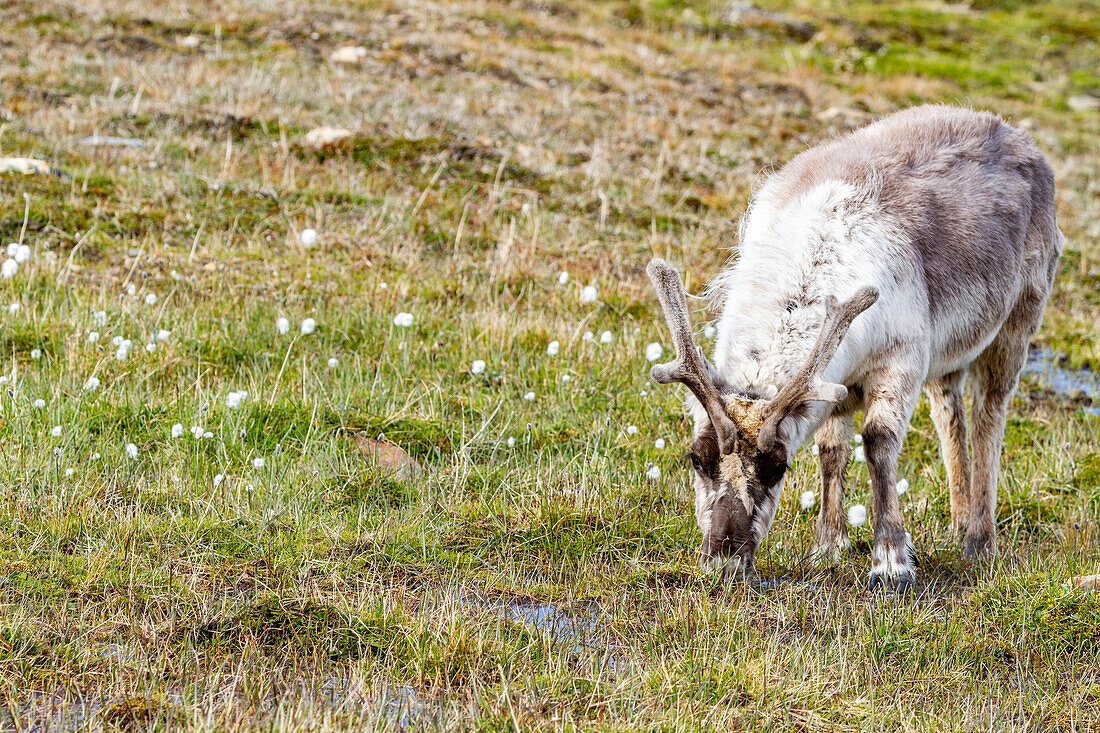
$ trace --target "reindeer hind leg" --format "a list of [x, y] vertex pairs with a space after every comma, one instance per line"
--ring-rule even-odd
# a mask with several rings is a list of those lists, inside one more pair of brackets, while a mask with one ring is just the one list
[[932, 419], [940, 441], [941, 453], [947, 472], [950, 495], [951, 523], [952, 529], [961, 536], [966, 526], [969, 514], [971, 478], [971, 464], [967, 441], [966, 412], [963, 391], [965, 372], [959, 369], [927, 384], [925, 390], [930, 402]]
[[1008, 405], [1017, 384], [1019, 374], [1026, 362], [1030, 338], [1039, 328], [1046, 294], [1031, 289], [1017, 304], [998, 335], [970, 366], [970, 374], [973, 381], [973, 404], [971, 414], [971, 428], [973, 452], [973, 472], [968, 524], [964, 546], [964, 556], [971, 558], [991, 556], [996, 550], [996, 512], [998, 479]]

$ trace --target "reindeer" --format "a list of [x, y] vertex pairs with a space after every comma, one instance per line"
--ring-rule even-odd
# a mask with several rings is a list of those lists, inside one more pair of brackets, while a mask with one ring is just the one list
[[[683, 284], [678, 271], [659, 258], [647, 267], [675, 344], [676, 361], [652, 367], [651, 378], [658, 383], [682, 382], [692, 392], [686, 404], [695, 424], [691, 452], [703, 567], [733, 576], [751, 573], [756, 549], [773, 522], [785, 473], [799, 447], [815, 433], [823, 480], [812, 556], [832, 561], [851, 547], [842, 505], [854, 412], [864, 409], [862, 437], [873, 489], [871, 587], [909, 588], [916, 575], [896, 491], [898, 455], [922, 387], [928, 397], [948, 474], [952, 528], [964, 536], [965, 557], [987, 557], [995, 551], [996, 489], [1007, 407], [1051, 289], [1064, 238], [1056, 224], [1053, 170], [1029, 137], [992, 114], [944, 106], [922, 106], [894, 114], [843, 137], [801, 153], [761, 186], [741, 226], [738, 261], [719, 275], [708, 291], [720, 312], [712, 364], [694, 342]], [[971, 443], [974, 457], [969, 456], [963, 388], [967, 375], [972, 381]]]

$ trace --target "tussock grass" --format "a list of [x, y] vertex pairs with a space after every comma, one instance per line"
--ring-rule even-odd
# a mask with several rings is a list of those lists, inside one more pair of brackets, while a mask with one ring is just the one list
[[[853, 530], [856, 554], [825, 570], [805, 563], [814, 523], [797, 498], [819, 475], [808, 451], [796, 460], [754, 583], [726, 587], [698, 571], [684, 420], [675, 392], [646, 382], [645, 345], [667, 338], [643, 268], [655, 253], [686, 264], [687, 288], [697, 293], [725, 262], [754, 180], [809, 145], [905, 105], [938, 100], [991, 108], [1031, 130], [1056, 165], [1067, 250], [1038, 344], [1064, 354], [1068, 365], [1100, 367], [1095, 116], [1069, 100], [1100, 91], [1095, 65], [1100, 7], [1059, 3], [758, 3], [765, 12], [735, 20], [719, 2], [673, 1], [308, 4], [49, 0], [6, 4], [0, 155], [42, 157], [59, 175], [0, 177], [0, 238], [31, 245], [34, 256], [0, 287], [0, 327], [0, 607], [0, 728], [164, 730], [541, 729], [1090, 730], [1100, 721], [1100, 600], [1066, 581], [1098, 570], [1100, 423], [1081, 400], [1052, 394], [1028, 377], [1012, 407], [1000, 491], [1000, 557], [986, 565], [966, 563], [949, 531], [946, 482], [926, 404], [918, 408], [900, 466], [911, 487], [902, 502], [922, 567], [912, 598], [865, 593], [871, 527]], [[399, 444], [422, 468], [399, 476], [371, 464], [356, 437]], [[354, 135], [322, 151], [303, 145], [303, 133], [320, 124], [348, 127]], [[851, 465], [846, 503], [869, 503], [866, 466]], [[327, 55], [344, 44], [368, 49], [360, 66], [332, 65]], [[140, 137], [143, 147], [91, 147], [88, 135]], [[134, 342], [127, 359], [116, 360], [115, 336]], [[318, 230], [316, 247], [300, 245], [304, 228]], [[597, 302], [580, 303], [584, 285], [598, 287]], [[412, 327], [394, 326], [397, 312], [413, 313]]]

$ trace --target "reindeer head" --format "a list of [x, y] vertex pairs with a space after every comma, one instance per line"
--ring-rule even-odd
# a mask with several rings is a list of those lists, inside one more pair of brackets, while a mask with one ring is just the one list
[[788, 445], [777, 437], [784, 419], [810, 401], [840, 402], [848, 395], [845, 386], [821, 381], [820, 377], [854, 318], [878, 300], [875, 288], [862, 288], [852, 299], [840, 305], [832, 295], [827, 299], [825, 321], [809, 357], [784, 387], [771, 395], [738, 394], [712, 366], [694, 342], [683, 285], [678, 271], [657, 257], [646, 268], [666, 316], [676, 352], [675, 361], [652, 367], [651, 378], [658, 383], [681, 382], [687, 386], [705, 410], [710, 422], [696, 432], [690, 456], [695, 473], [696, 517], [703, 536], [700, 561], [707, 570], [723, 567], [727, 576], [751, 572], [756, 547], [770, 526], [788, 464]]

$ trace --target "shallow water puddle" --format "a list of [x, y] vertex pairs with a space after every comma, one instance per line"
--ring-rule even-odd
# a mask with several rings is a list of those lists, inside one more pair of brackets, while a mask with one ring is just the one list
[[440, 722], [442, 714], [442, 706], [425, 698], [412, 686], [381, 685], [376, 688], [370, 700], [377, 705], [388, 724], [399, 730], [403, 730], [415, 726], [437, 726]]
[[506, 615], [515, 620], [548, 632], [554, 641], [571, 643], [580, 646], [589, 646], [588, 640], [600, 631], [599, 620], [597, 614], [590, 614], [584, 618], [573, 616], [564, 610], [552, 604], [542, 603], [515, 603], [506, 605], [502, 609]]
[[1048, 349], [1039, 349], [1031, 352], [1021, 374], [1035, 377], [1040, 387], [1047, 389], [1073, 400], [1091, 400], [1092, 404], [1082, 407], [1083, 411], [1091, 415], [1100, 416], [1100, 376], [1089, 369], [1076, 370], [1066, 369], [1060, 366], [1062, 356]]
[[753, 577], [748, 582], [749, 586], [756, 590], [762, 591], [773, 590], [778, 590], [785, 587], [800, 590], [805, 590], [814, 592], [826, 590], [823, 586], [809, 581], [794, 579], [776, 577], [770, 578], [763, 578]]
[[607, 669], [613, 671], [621, 669], [625, 661], [622, 647], [610, 639], [610, 629], [597, 611], [589, 610], [579, 613], [572, 612], [555, 604], [528, 600], [505, 600], [494, 602], [478, 598], [464, 597], [459, 602], [463, 605], [497, 613], [508, 619], [547, 633], [553, 643], [566, 646], [576, 653], [587, 653], [602, 656]]

